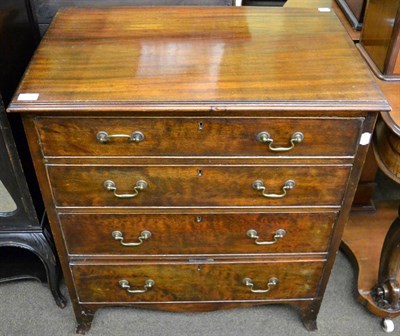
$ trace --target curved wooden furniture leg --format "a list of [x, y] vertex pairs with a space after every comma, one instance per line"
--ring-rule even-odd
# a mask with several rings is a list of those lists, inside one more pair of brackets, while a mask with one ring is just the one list
[[398, 217], [391, 226], [386, 236], [383, 246], [381, 255], [377, 286], [373, 289], [372, 294], [377, 306], [387, 310], [400, 311], [400, 288], [399, 281], [397, 280], [400, 273], [400, 218]]
[[38, 270], [33, 270], [26, 266], [25, 268], [21, 267], [18, 274], [6, 279], [0, 279], [0, 282], [7, 281], [30, 278], [33, 278], [38, 280], [44, 284], [47, 284], [54, 298], [56, 303], [60, 308], [64, 308], [66, 305], [66, 300], [61, 293], [59, 289], [59, 270], [55, 254], [49, 241], [43, 232], [39, 231], [40, 232], [32, 232], [22, 233], [18, 232], [4, 233], [0, 236], [0, 248], [5, 247], [24, 249], [28, 253], [33, 253], [44, 266], [45, 274], [41, 274]]

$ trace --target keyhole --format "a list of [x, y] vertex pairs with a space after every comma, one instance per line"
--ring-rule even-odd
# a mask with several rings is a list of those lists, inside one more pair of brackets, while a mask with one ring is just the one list
[[197, 268], [198, 271], [201, 271], [203, 267], [202, 265], [198, 265]]
[[203, 174], [203, 173], [202, 169], [198, 169], [197, 172], [198, 176], [202, 176]]
[[203, 130], [203, 122], [199, 122], [198, 125], [198, 130]]
[[198, 223], [202, 221], [202, 217], [201, 216], [197, 216], [196, 219], [197, 224]]

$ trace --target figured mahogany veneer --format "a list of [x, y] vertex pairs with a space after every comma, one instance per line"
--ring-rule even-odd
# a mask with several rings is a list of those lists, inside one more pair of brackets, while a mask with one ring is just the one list
[[[78, 332], [83, 333], [89, 329], [96, 310], [105, 306], [123, 305], [174, 311], [203, 311], [271, 303], [286, 303], [297, 307], [307, 329], [315, 331], [317, 316], [367, 151], [377, 112], [389, 110], [386, 101], [334, 13], [294, 8], [201, 8], [69, 9], [60, 12], [42, 42], [9, 109], [23, 114], [25, 128], [78, 324]], [[37, 100], [23, 100], [25, 93], [38, 93]], [[300, 141], [290, 139], [297, 131], [305, 135]], [[259, 136], [260, 132], [268, 132], [273, 141]], [[123, 137], [103, 138], [102, 132]], [[294, 181], [290, 188], [282, 188], [289, 179]]]
[[[227, 166], [147, 166], [67, 166], [48, 166], [47, 168], [56, 206], [60, 207], [83, 206], [89, 207], [108, 206], [141, 207], [152, 206], [286, 206], [309, 204], [314, 206], [323, 205], [339, 206], [343, 196], [344, 188], [348, 179], [351, 167], [347, 165], [318, 166]], [[114, 196], [113, 192], [105, 189], [103, 182], [111, 179], [116, 185], [118, 194], [132, 194], [136, 182], [142, 180], [147, 181], [147, 188], [139, 193], [135, 198], [129, 198], [121, 199]], [[293, 180], [296, 184], [292, 189], [287, 191], [287, 196], [282, 198], [271, 198], [263, 197], [261, 192], [251, 187], [256, 180], [262, 180], [268, 194], [283, 194], [282, 188], [287, 180]]]
[[[48, 156], [110, 156], [123, 154], [127, 156], [175, 156], [180, 155], [191, 156], [279, 156], [283, 152], [273, 152], [267, 149], [264, 143], [257, 141], [257, 135], [263, 131], [268, 132], [274, 141], [273, 146], [288, 147], [292, 134], [296, 132], [303, 132], [304, 140], [284, 155], [295, 156], [353, 156], [358, 134], [351, 131], [361, 126], [362, 118], [336, 119], [331, 118], [325, 122], [321, 119], [307, 118], [213, 118], [202, 117], [170, 118], [157, 117], [139, 118], [41, 118], [36, 119], [35, 124], [39, 133], [44, 154]], [[94, 134], [105, 130], [108, 134], [131, 134], [140, 129], [144, 136], [144, 140], [138, 143], [131, 142], [127, 146], [128, 139], [114, 139], [102, 145]], [[343, 136], [337, 137], [338, 127], [344, 132]], [[314, 132], [317, 127], [321, 132]]]
[[[281, 213], [277, 212], [263, 213], [248, 213], [200, 214], [91, 214], [67, 213], [59, 215], [67, 246], [70, 255], [94, 254], [105, 255], [138, 255], [142, 257], [167, 254], [175, 256], [193, 254], [240, 254], [244, 253], [253, 254], [286, 253], [321, 253], [326, 252], [332, 228], [337, 218], [337, 212], [315, 213], [300, 212], [292, 213]], [[143, 230], [151, 231], [151, 237], [139, 246], [124, 246], [118, 241], [111, 239], [113, 231], [120, 231], [123, 235], [125, 243], [138, 242], [138, 237]], [[274, 244], [268, 245], [256, 245], [255, 240], [247, 236], [247, 232], [252, 229], [258, 233], [260, 242], [273, 242], [276, 231], [283, 228], [287, 233]]]
[[[198, 301], [203, 302], [220, 300], [221, 301], [253, 301], [298, 298], [315, 298], [317, 286], [324, 263], [320, 260], [304, 262], [300, 261], [283, 262], [247, 261], [215, 262], [199, 264], [178, 262], [170, 263], [132, 263], [120, 265], [104, 264], [88, 265], [72, 264], [71, 268], [80, 301], [84, 303], [98, 302], [117, 303], [151, 302]], [[123, 288], [115, 289], [115, 284], [121, 279], [126, 279], [132, 285], [132, 289], [142, 289], [146, 280], [151, 278], [155, 282], [154, 287], [148, 290], [145, 297], [127, 295]], [[268, 280], [274, 277], [278, 279], [278, 284], [267, 293], [251, 293], [250, 288], [243, 285], [243, 278], [249, 278], [254, 281], [254, 289], [266, 289]]]

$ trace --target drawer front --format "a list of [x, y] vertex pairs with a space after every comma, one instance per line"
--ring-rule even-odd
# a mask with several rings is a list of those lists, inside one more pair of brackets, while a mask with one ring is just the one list
[[[131, 156], [267, 156], [273, 155], [306, 156], [354, 156], [359, 131], [362, 123], [362, 118], [323, 119], [273, 118], [151, 118], [72, 118], [36, 118], [36, 124], [44, 154], [48, 156], [114, 156], [118, 155]], [[273, 142], [271, 147], [290, 147], [292, 134], [299, 132], [303, 133], [304, 140], [294, 146], [292, 150], [274, 152], [269, 147], [269, 142], [264, 143], [257, 140], [257, 135], [261, 132], [268, 132]], [[104, 130], [108, 135], [123, 134], [130, 136], [136, 132], [142, 133], [144, 138], [138, 142], [132, 141], [128, 138], [110, 138], [104, 143], [97, 139], [97, 134]], [[336, 135], [340, 128], [340, 136]]]
[[336, 212], [328, 213], [268, 213], [256, 214], [252, 213], [232, 214], [156, 214], [60, 214], [60, 219], [67, 245], [70, 254], [132, 255], [154, 255], [201, 254], [280, 253], [325, 252], [328, 245], [331, 231], [337, 216]]
[[[350, 170], [350, 166], [311, 166], [307, 167], [297, 166], [205, 166], [201, 167], [187, 166], [85, 166], [62, 165], [58, 166], [48, 166], [48, 172], [57, 206], [128, 206], [132, 207], [141, 206], [276, 206], [299, 205], [339, 205], [343, 199], [344, 190]], [[272, 198], [268, 195], [283, 195], [286, 191], [286, 196], [279, 198]], [[262, 181], [265, 190], [258, 190], [254, 188], [261, 188], [261, 184], [255, 181]], [[291, 189], [287, 189], [291, 185], [288, 181], [295, 181], [295, 186]], [[144, 183], [139, 181], [146, 181], [146, 188], [142, 190]], [[268, 197], [263, 196], [263, 191]]]
[[[80, 302], [84, 303], [97, 302], [122, 303], [142, 302], [199, 301], [199, 302], [221, 300], [262, 300], [301, 298], [311, 298], [316, 296], [317, 289], [324, 263], [320, 261], [312, 262], [247, 262], [213, 263], [200, 264], [196, 263], [134, 263], [119, 265], [71, 265], [74, 280]], [[144, 293], [128, 293], [126, 289], [120, 287], [120, 280], [126, 280], [131, 290], [143, 290], [146, 280], [153, 280], [155, 284]], [[246, 277], [251, 279], [254, 285], [253, 290], [264, 290], [268, 288], [267, 283], [274, 283], [273, 278], [278, 279], [278, 284], [269, 286], [270, 291], [266, 293], [252, 293], [250, 286], [245, 285], [243, 281]]]

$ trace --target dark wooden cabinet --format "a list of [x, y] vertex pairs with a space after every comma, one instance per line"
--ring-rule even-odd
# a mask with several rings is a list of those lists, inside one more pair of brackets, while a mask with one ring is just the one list
[[374, 72], [380, 79], [389, 80], [400, 80], [400, 0], [370, 0], [366, 9], [363, 31], [362, 31], [360, 43], [358, 46]]
[[343, 12], [353, 27], [353, 28], [357, 30], [361, 30], [364, 18], [365, 10], [367, 4], [367, 0], [336, 0], [336, 2]]
[[316, 319], [347, 218], [378, 112], [390, 109], [357, 50], [350, 45], [346, 32], [332, 12], [320, 12], [313, 9], [231, 7], [68, 9], [60, 11], [37, 52], [8, 110], [21, 113], [78, 324], [78, 333], [89, 330], [94, 314], [99, 308], [118, 305], [177, 311], [202, 311], [253, 305], [284, 303], [299, 307], [301, 319], [309, 330], [316, 330]]
[[59, 290], [59, 269], [51, 236], [44, 226], [39, 221], [25, 179], [11, 131], [2, 101], [0, 99], [0, 155], [2, 159], [0, 163], [0, 181], [4, 187], [0, 196], [3, 203], [7, 196], [13, 204], [13, 208], [5, 209], [0, 206], [0, 283], [8, 281], [30, 278], [34, 278], [48, 285], [56, 302], [60, 307], [64, 307], [66, 302]]
[[[14, 139], [17, 139], [19, 152], [27, 154], [24, 158], [24, 167], [30, 183], [31, 190], [35, 191], [35, 178], [28, 151], [24, 151], [24, 142], [25, 136], [18, 116], [6, 117], [5, 106], [11, 99], [13, 93], [33, 53], [38, 41], [38, 35], [32, 23], [29, 2], [21, 0], [0, 1], [0, 158], [0, 182], [2, 187], [0, 205], [0, 282], [29, 278], [34, 278], [48, 285], [58, 305], [64, 307], [65, 301], [58, 289], [58, 276], [59, 270], [52, 240], [50, 234], [38, 218], [37, 212], [41, 218], [43, 211], [40, 194], [34, 193], [34, 203], [27, 185]], [[5, 203], [11, 204], [13, 207], [3, 207]]]

